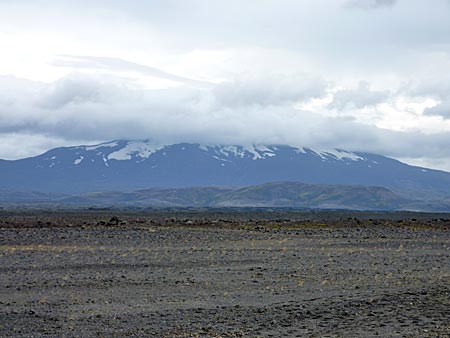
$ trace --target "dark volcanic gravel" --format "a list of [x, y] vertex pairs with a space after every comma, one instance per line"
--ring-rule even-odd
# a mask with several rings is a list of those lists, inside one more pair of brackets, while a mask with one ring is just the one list
[[263, 221], [247, 220], [230, 221], [204, 218], [200, 221], [161, 218], [125, 216], [107, 224], [110, 217], [91, 215], [85, 217], [81, 215], [2, 216], [0, 223], [0, 337], [335, 337], [450, 337], [450, 228], [445, 221], [435, 225], [432, 220], [400, 222], [342, 220], [333, 226], [316, 222]]

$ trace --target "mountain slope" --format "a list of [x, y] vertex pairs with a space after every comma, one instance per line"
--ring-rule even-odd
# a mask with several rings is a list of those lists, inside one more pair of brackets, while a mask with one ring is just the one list
[[420, 199], [439, 198], [450, 195], [450, 173], [410, 166], [393, 159], [371, 154], [349, 152], [341, 150], [317, 150], [284, 146], [234, 146], [187, 144], [157, 145], [147, 141], [116, 141], [93, 146], [85, 146], [57, 148], [35, 157], [12, 161], [0, 160], [0, 189], [19, 190], [31, 190], [56, 193], [73, 194], [97, 191], [123, 191], [154, 187], [233, 186], [244, 186], [283, 181], [302, 182], [314, 184], [334, 184], [376, 186], [388, 188], [398, 193], [408, 192], [408, 197]]
[[[155, 188], [125, 192], [103, 192], [89, 193], [73, 196], [55, 196], [46, 195], [47, 200], [43, 200], [41, 195], [30, 194], [28, 204], [42, 205], [42, 204], [66, 207], [74, 206], [93, 207], [230, 207], [279, 207], [319, 209], [383, 210], [385, 211], [402, 210], [427, 211], [450, 211], [450, 201], [434, 202], [422, 202], [404, 198], [385, 188], [377, 187], [341, 185], [327, 185], [307, 184], [296, 182], [280, 182], [237, 188], [194, 187], [190, 188]], [[22, 198], [18, 202], [26, 201]]]
[[287, 182], [283, 183], [271, 183], [243, 188], [221, 195], [217, 204], [221, 206], [238, 206], [283, 207], [302, 207], [306, 208], [335, 209], [372, 210], [393, 210], [400, 209], [406, 200], [398, 196], [388, 189], [379, 187], [354, 186], [342, 185], [317, 185], [294, 182]]

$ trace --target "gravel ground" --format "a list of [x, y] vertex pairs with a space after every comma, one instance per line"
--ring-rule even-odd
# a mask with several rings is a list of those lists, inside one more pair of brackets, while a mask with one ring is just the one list
[[407, 222], [378, 220], [360, 221], [353, 218], [326, 223], [306, 221], [297, 222], [249, 219], [230, 221], [205, 217], [192, 220], [145, 216], [137, 217], [127, 216], [107, 224], [110, 217], [94, 215], [53, 215], [2, 216], [0, 222], [0, 337], [322, 337], [450, 337], [450, 227], [445, 220], [422, 219]]

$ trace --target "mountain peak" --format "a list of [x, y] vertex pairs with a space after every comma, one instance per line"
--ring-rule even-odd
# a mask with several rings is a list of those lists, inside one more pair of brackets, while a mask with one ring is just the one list
[[189, 143], [159, 144], [149, 140], [118, 140], [94, 145], [86, 145], [53, 149], [39, 156], [15, 161], [0, 161], [1, 176], [0, 189], [22, 189], [64, 193], [80, 193], [92, 191], [143, 189], [153, 187], [226, 186], [243, 186], [282, 181], [301, 182], [316, 184], [350, 184], [380, 186], [409, 194], [413, 193], [419, 196], [446, 196], [450, 194], [450, 173], [411, 166], [383, 156], [336, 149], [315, 149], [282, 145], [250, 144], [246, 145], [195, 144]]
[[74, 159], [75, 166], [81, 164], [84, 158], [81, 152], [94, 152], [102, 157], [105, 164], [110, 160], [124, 161], [129, 160], [135, 160], [142, 161], [147, 159], [154, 154], [167, 148], [179, 148], [180, 151], [195, 147], [204, 152], [210, 154], [214, 158], [221, 161], [229, 161], [230, 158], [250, 158], [254, 160], [266, 159], [277, 156], [281, 148], [288, 148], [299, 154], [308, 154], [320, 157], [322, 161], [333, 160], [355, 161], [366, 160], [361, 154], [340, 149], [317, 149], [289, 146], [256, 144], [238, 145], [202, 144], [192, 144], [188, 143], [172, 144], [166, 144], [158, 143], [148, 140], [119, 140], [99, 144], [71, 147], [66, 149], [77, 150], [75, 153], [81, 157]]

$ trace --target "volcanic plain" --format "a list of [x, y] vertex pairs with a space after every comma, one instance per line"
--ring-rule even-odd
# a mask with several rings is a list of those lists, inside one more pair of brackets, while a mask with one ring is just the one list
[[378, 213], [210, 210], [162, 211], [133, 212], [129, 211], [22, 211], [0, 212], [0, 337], [446, 337], [450, 337], [450, 214]]

